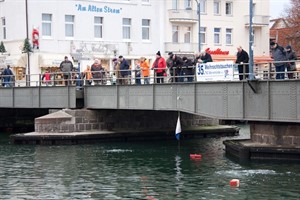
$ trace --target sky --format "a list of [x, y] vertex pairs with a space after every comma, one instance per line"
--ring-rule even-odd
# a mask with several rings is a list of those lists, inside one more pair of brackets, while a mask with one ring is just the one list
[[270, 0], [270, 11], [271, 19], [280, 18], [283, 12], [285, 7], [286, 7], [290, 4], [290, 0]]

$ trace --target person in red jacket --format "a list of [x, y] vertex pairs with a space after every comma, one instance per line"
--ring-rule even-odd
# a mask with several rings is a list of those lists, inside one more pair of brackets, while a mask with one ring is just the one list
[[151, 69], [152, 69], [156, 70], [154, 71], [156, 78], [156, 83], [164, 83], [164, 75], [166, 68], [166, 62], [164, 58], [160, 56], [162, 55], [161, 54], [159, 50], [156, 54], [156, 59], [154, 63], [153, 64]]

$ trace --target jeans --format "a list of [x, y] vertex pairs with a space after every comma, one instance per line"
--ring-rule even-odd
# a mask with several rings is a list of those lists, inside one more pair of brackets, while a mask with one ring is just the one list
[[144, 84], [150, 84], [150, 78], [148, 77], [144, 77]]
[[282, 66], [275, 66], [276, 70], [276, 79], [284, 79], [285, 73], [284, 74], [285, 69], [285, 65], [280, 65]]

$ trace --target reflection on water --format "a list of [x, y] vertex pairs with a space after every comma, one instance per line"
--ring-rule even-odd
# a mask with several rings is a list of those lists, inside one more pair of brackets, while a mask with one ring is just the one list
[[[163, 141], [115, 143], [108, 143], [88, 145], [68, 146], [20, 146], [8, 144], [8, 140], [2, 136], [0, 148], [0, 199], [105, 199], [109, 200], [116, 199], [185, 199], [300, 199], [299, 189], [300, 185], [300, 170], [298, 164], [272, 163], [263, 164], [255, 163], [247, 165], [241, 165], [230, 160], [224, 156], [224, 147], [222, 143], [225, 138], [211, 138], [183, 141]], [[240, 179], [241, 183], [239, 188], [230, 188], [229, 181], [234, 178]], [[249, 137], [249, 131], [247, 126], [242, 126], [240, 139]], [[188, 155], [192, 153], [200, 153], [204, 157], [200, 160], [191, 160]]]

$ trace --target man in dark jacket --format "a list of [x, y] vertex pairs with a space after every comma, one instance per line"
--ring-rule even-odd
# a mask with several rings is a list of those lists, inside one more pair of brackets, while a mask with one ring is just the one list
[[283, 47], [279, 46], [277, 43], [273, 42], [270, 43], [271, 48], [272, 58], [274, 59], [275, 63], [274, 63], [276, 71], [276, 79], [284, 79], [285, 64], [286, 63], [281, 61], [287, 61], [286, 53]]
[[245, 50], [244, 51], [240, 45], [239, 47], [237, 47], [238, 52], [237, 53], [237, 58], [235, 63], [238, 64], [239, 78], [239, 80], [243, 80], [245, 76], [247, 78], [248, 78], [249, 72], [249, 67], [248, 63], [249, 61], [249, 57], [248, 53]]
[[124, 58], [124, 57], [120, 55], [119, 57], [120, 67], [120, 76], [121, 74], [120, 81], [121, 85], [125, 85], [129, 83], [129, 77], [130, 73], [129, 68], [130, 68], [128, 63]]
[[71, 73], [73, 69], [73, 65], [71, 61], [69, 61], [67, 56], [65, 56], [64, 59], [65, 60], [61, 62], [60, 67], [61, 72], [63, 72], [63, 76], [65, 84], [65, 86], [68, 86], [70, 82], [71, 76], [72, 78]]
[[172, 58], [173, 63], [172, 68], [173, 66], [171, 74], [174, 75], [173, 77], [173, 81], [171, 82], [174, 82], [174, 78], [175, 76], [175, 82], [183, 82], [183, 71], [182, 66], [183, 68], [183, 62], [181, 58], [182, 57], [177, 56], [176, 54], [173, 54], [169, 56]]
[[[296, 71], [296, 66], [295, 62], [288, 62], [287, 65], [288, 77], [289, 79], [293, 79], [294, 77], [294, 72], [292, 71]], [[287, 60], [293, 60], [291, 61], [297, 60], [297, 56], [295, 52], [296, 51], [293, 51], [291, 46], [289, 45], [286, 46]]]
[[201, 59], [203, 63], [213, 62], [211, 55], [204, 50], [205, 51], [202, 51], [200, 55], [200, 59]]
[[10, 68], [10, 65], [7, 65], [7, 68], [3, 71], [2, 76], [3, 74], [3, 81], [4, 87], [10, 87], [12, 85], [13, 77], [13, 73]]
[[188, 82], [193, 82], [194, 76], [194, 65], [192, 61], [193, 60], [188, 59], [187, 57], [183, 57], [182, 60], [183, 60], [184, 72], [185, 77], [186, 77]]

